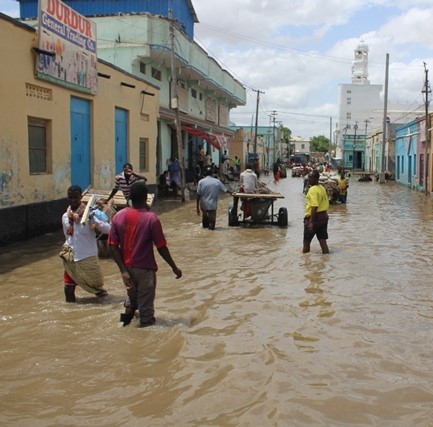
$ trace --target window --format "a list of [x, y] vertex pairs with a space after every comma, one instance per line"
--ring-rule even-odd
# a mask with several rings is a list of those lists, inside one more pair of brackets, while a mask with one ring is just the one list
[[351, 94], [351, 90], [347, 90], [346, 94], [347, 92], [347, 94]]
[[43, 174], [49, 172], [48, 163], [48, 128], [49, 122], [42, 119], [28, 118], [28, 136], [29, 158], [29, 170], [30, 174]]
[[140, 171], [147, 171], [148, 169], [148, 152], [147, 154], [148, 146], [148, 138], [140, 138], [139, 145], [140, 143], [139, 150], [139, 167]]
[[346, 114], [346, 119], [351, 119], [351, 113], [349, 112], [347, 113]]
[[140, 73], [145, 74], [146, 74], [146, 64], [140, 61], [139, 65]]
[[202, 101], [203, 99], [203, 95], [200, 91], [199, 96], [199, 100]]
[[161, 76], [161, 71], [153, 67], [152, 66], [151, 73], [153, 78], [157, 80], [161, 81], [162, 77]]
[[305, 144], [301, 144], [301, 149], [305, 149]]
[[197, 98], [197, 91], [195, 89], [191, 89], [191, 95], [193, 98]]

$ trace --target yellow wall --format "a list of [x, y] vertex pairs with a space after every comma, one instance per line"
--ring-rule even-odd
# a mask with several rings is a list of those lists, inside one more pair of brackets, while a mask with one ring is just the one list
[[230, 158], [233, 159], [236, 155], [240, 160], [240, 168], [242, 172], [245, 168], [245, 162], [244, 133], [243, 128], [237, 130], [236, 131], [231, 140], [230, 153]]
[[[91, 179], [93, 188], [104, 190], [110, 189], [114, 182], [114, 175], [119, 172], [115, 170], [114, 147], [114, 118], [115, 106], [129, 110], [128, 121], [128, 159], [138, 172], [139, 160], [139, 138], [148, 138], [148, 169], [142, 172], [148, 177], [148, 184], [156, 184], [155, 160], [159, 103], [159, 89], [104, 63], [98, 62], [98, 72], [111, 76], [111, 79], [99, 78], [97, 96], [92, 96], [73, 91], [35, 78], [34, 71], [35, 54], [31, 48], [37, 46], [37, 34], [18, 23], [0, 14], [0, 31], [2, 63], [0, 93], [0, 208], [54, 200], [66, 197], [67, 187], [72, 184], [70, 180], [70, 96], [91, 100]], [[30, 174], [29, 169], [27, 117], [34, 117], [51, 121], [51, 160], [48, 174]], [[33, 87], [41, 88], [51, 93], [51, 101], [34, 95]], [[140, 94], [144, 90], [155, 95], [149, 96]], [[122, 86], [121, 82], [136, 86], [133, 88]], [[32, 90], [26, 89], [26, 84], [32, 86]]]

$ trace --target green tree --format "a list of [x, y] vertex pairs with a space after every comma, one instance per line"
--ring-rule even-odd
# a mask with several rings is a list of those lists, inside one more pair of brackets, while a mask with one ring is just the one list
[[311, 138], [310, 139], [310, 152], [316, 152], [325, 153], [329, 151], [330, 149], [330, 140], [321, 134], [320, 136], [315, 136]]
[[280, 125], [279, 129], [282, 136], [283, 142], [288, 144], [290, 141], [291, 135], [291, 131], [289, 128], [285, 127], [282, 125]]

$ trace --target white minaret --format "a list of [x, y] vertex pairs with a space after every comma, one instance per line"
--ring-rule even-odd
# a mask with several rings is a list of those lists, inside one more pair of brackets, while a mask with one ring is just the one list
[[[353, 148], [351, 140], [346, 138], [347, 135], [354, 135], [355, 131], [355, 126], [358, 122], [357, 136], [363, 135], [364, 131], [363, 124], [367, 119], [374, 128], [383, 121], [383, 106], [380, 97], [380, 93], [382, 89], [382, 85], [370, 84], [368, 77], [368, 57], [369, 49], [364, 40], [360, 40], [354, 52], [354, 60], [352, 63], [352, 69], [351, 84], [338, 84], [338, 117], [337, 122], [338, 126], [336, 134], [337, 150], [336, 157], [342, 157], [344, 165], [352, 165], [353, 157]], [[359, 167], [360, 163], [362, 164], [362, 156], [355, 158], [355, 167]], [[362, 151], [360, 147], [358, 151]]]
[[368, 50], [369, 52], [368, 46], [361, 40], [354, 52], [355, 54], [355, 58], [352, 64], [352, 84], [370, 84], [368, 77]]

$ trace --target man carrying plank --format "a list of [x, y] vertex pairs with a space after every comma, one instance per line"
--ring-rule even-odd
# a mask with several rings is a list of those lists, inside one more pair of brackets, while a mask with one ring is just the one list
[[82, 195], [82, 189], [78, 186], [74, 185], [68, 188], [67, 195], [70, 204], [62, 218], [63, 229], [66, 240], [59, 255], [63, 260], [65, 272], [64, 273], [64, 287], [66, 302], [76, 303], [75, 290], [76, 285], [78, 285], [88, 292], [100, 297], [104, 297], [108, 295], [107, 291], [104, 288], [104, 280], [97, 256], [98, 252], [96, 236], [96, 228], [100, 233], [108, 234], [110, 230], [110, 224], [100, 220], [89, 211], [93, 200], [89, 200], [87, 206], [81, 201]]

